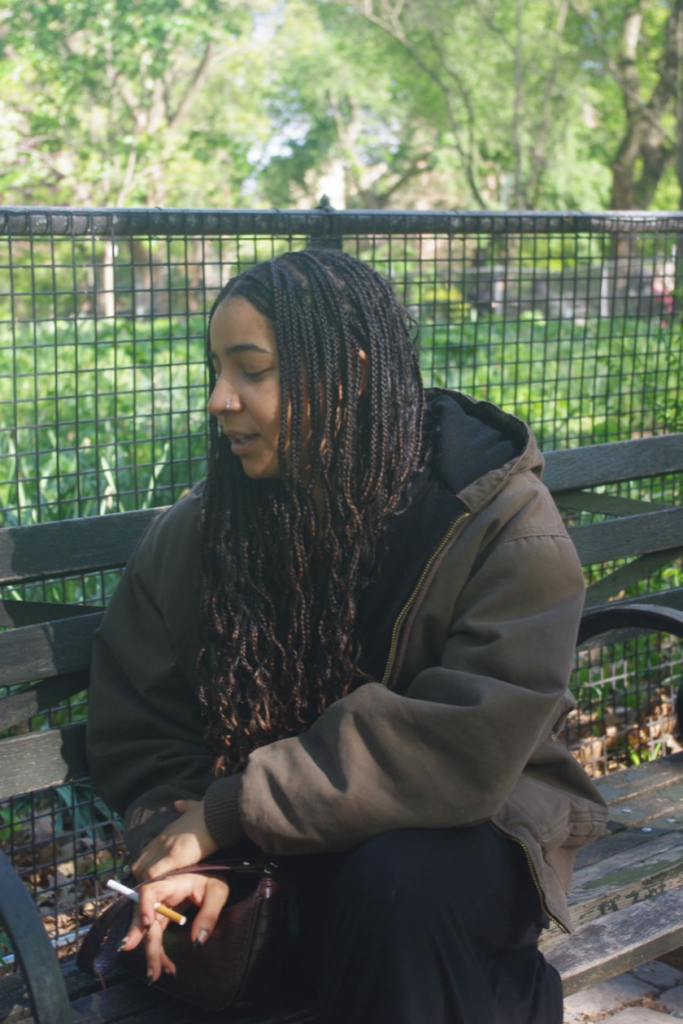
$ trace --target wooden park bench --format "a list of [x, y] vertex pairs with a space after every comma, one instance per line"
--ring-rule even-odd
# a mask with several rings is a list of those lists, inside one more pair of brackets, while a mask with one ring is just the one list
[[[571, 900], [577, 931], [570, 936], [550, 932], [543, 943], [548, 958], [560, 969], [566, 994], [683, 944], [683, 757], [682, 753], [603, 777], [598, 783], [611, 811], [607, 836], [580, 852]], [[589, 589], [579, 644], [595, 644], [598, 634], [621, 639], [643, 631], [683, 636], [683, 587], [614, 603], [609, 600], [683, 553], [683, 508], [601, 492], [611, 486], [683, 471], [683, 433], [556, 452], [547, 455], [546, 481], [563, 511], [601, 513], [611, 517], [596, 523], [569, 526], [584, 566], [600, 566], [600, 577]], [[28, 891], [0, 849], [0, 918], [23, 970], [0, 981], [0, 1021], [31, 1015], [42, 1024], [64, 1024], [68, 1021], [125, 1021], [129, 1024], [177, 1024], [206, 1021], [208, 1016], [163, 996], [118, 972], [103, 992], [98, 981], [77, 971], [73, 955], [58, 961]], [[12, 689], [0, 702], [0, 735], [86, 689], [92, 637], [103, 612], [89, 607], [6, 600], [0, 606], [0, 686]], [[0, 584], [17, 586], [38, 580], [52, 580], [124, 565], [143, 529], [160, 509], [0, 530]], [[88, 775], [84, 755], [84, 723], [80, 722], [13, 736], [0, 740], [0, 800], [53, 787]], [[315, 1018], [309, 1009], [272, 1012], [251, 1024], [302, 1024]], [[601, 567], [616, 560], [621, 566], [609, 573]]]

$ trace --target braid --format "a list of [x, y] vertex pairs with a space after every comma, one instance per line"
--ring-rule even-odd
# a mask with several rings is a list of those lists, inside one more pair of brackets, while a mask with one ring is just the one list
[[[424, 397], [411, 322], [387, 282], [368, 266], [345, 254], [329, 251], [288, 253], [235, 277], [220, 293], [210, 315], [229, 297], [243, 296], [273, 323], [280, 366], [281, 416], [278, 450], [280, 477], [266, 480], [250, 480], [219, 429], [212, 430], [202, 523], [201, 645], [198, 666], [200, 702], [207, 725], [205, 734], [219, 773], [240, 769], [253, 748], [302, 731], [361, 679], [355, 621], [357, 599], [368, 580], [387, 521], [403, 507], [409, 482], [424, 463]], [[368, 354], [369, 365], [363, 390], [361, 350]], [[301, 436], [305, 416], [310, 424], [310, 439]], [[302, 471], [303, 450], [309, 452], [309, 465]]]

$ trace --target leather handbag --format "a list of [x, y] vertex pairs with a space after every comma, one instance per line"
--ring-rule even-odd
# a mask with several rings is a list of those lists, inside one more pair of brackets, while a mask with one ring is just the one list
[[[155, 985], [157, 989], [208, 1011], [232, 1011], [247, 1012], [259, 1009], [272, 1002], [280, 987], [287, 934], [286, 903], [281, 875], [276, 865], [252, 860], [234, 860], [221, 863], [198, 864], [164, 876], [200, 872], [225, 875], [230, 888], [229, 898], [212, 933], [200, 948], [195, 949], [190, 936], [192, 919], [198, 908], [187, 910], [188, 923], [182, 927], [169, 921], [163, 937], [164, 949], [176, 966], [176, 976], [163, 974]], [[118, 948], [130, 925], [135, 905], [126, 897], [120, 897], [96, 920], [78, 953], [78, 967], [102, 978], [115, 964], [145, 981], [147, 967], [143, 943], [131, 952], [118, 952]]]

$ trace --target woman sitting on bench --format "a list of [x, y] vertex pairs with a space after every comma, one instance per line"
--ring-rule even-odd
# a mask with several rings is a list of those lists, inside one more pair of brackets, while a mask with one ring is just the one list
[[[126, 839], [139, 880], [189, 867], [219, 849], [266, 850], [294, 881], [300, 933], [290, 952], [291, 968], [314, 993], [324, 1024], [562, 1024], [560, 978], [536, 949], [549, 918], [568, 926], [566, 897], [575, 850], [603, 830], [604, 805], [584, 772], [555, 736], [573, 703], [567, 689], [584, 589], [581, 567], [550, 496], [539, 479], [543, 461], [527, 426], [493, 406], [446, 390], [423, 391], [409, 318], [383, 277], [353, 257], [311, 249], [278, 257], [233, 278], [219, 294], [210, 316], [211, 444], [207, 477], [191, 494], [153, 522], [133, 555], [96, 640], [88, 726], [89, 757], [95, 788], [126, 819]], [[150, 982], [175, 968], [161, 945], [166, 920], [153, 913], [155, 900], [175, 906], [191, 895], [200, 908], [191, 928], [196, 945], [208, 937], [229, 892], [223, 880], [187, 873], [144, 887], [138, 916], [123, 945], [130, 950], [145, 939]]]

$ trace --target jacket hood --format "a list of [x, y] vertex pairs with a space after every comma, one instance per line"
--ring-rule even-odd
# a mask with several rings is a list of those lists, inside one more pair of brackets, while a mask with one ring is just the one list
[[462, 393], [436, 388], [427, 391], [429, 426], [435, 436], [430, 470], [443, 488], [459, 498], [470, 512], [475, 512], [495, 497], [512, 473], [531, 471], [540, 476], [544, 462], [533, 434], [524, 422], [487, 401], [479, 401]]
[[357, 628], [361, 645], [361, 667], [371, 678], [383, 679], [391, 646], [392, 630], [401, 610], [418, 581], [422, 571], [449, 530], [460, 517], [484, 508], [503, 487], [511, 474], [532, 468], [540, 473], [542, 460], [530, 430], [523, 422], [487, 402], [480, 402], [460, 393], [436, 389], [427, 392], [427, 428], [431, 437], [430, 455], [425, 468], [412, 480], [407, 507], [388, 524], [375, 568], [358, 604]]

